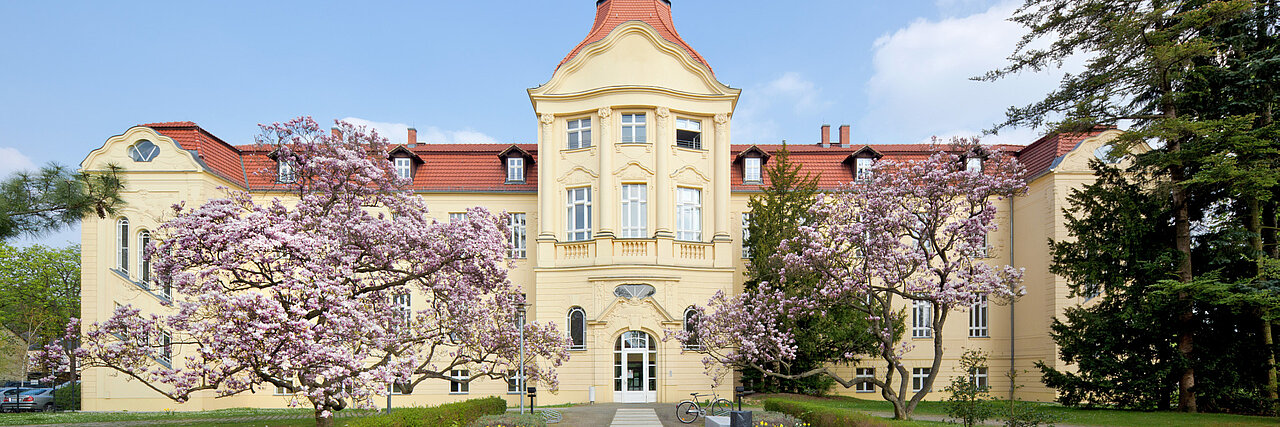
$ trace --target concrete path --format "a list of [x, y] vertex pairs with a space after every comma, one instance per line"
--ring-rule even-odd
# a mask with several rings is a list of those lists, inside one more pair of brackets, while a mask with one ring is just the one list
[[[580, 405], [571, 407], [557, 408], [563, 415], [563, 422], [549, 425], [549, 427], [595, 427], [610, 426], [622, 412], [645, 411], [651, 417], [648, 424], [632, 424], [639, 425], [673, 427], [685, 427], [689, 426], [678, 421], [675, 416], [675, 403], [636, 404], [599, 403], [592, 405]], [[702, 426], [701, 420], [693, 426]]]
[[621, 408], [616, 411], [610, 427], [663, 427], [662, 423], [659, 419], [655, 410], [651, 408]]

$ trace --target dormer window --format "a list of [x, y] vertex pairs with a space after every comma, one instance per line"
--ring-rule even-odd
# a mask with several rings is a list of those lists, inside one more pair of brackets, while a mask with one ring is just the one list
[[394, 158], [394, 166], [397, 174], [401, 179], [405, 179], [407, 180], [412, 178], [412, 159], [408, 158]]
[[296, 181], [296, 178], [294, 170], [294, 166], [292, 162], [287, 160], [279, 160], [277, 163], [277, 182], [282, 183], [292, 183]]
[[976, 156], [965, 158], [965, 169], [970, 172], [983, 173], [983, 158]]
[[507, 182], [524, 182], [525, 180], [524, 163], [525, 159], [521, 157], [509, 157], [506, 159], [507, 167]]
[[685, 118], [677, 118], [676, 123], [676, 137], [677, 147], [693, 149], [702, 149], [701, 140], [702, 127], [700, 120]]
[[858, 181], [868, 181], [873, 177], [874, 158], [862, 157], [860, 158], [856, 158], [855, 163], [855, 179]]
[[761, 166], [761, 158], [757, 157], [744, 158], [744, 183], [762, 183]]

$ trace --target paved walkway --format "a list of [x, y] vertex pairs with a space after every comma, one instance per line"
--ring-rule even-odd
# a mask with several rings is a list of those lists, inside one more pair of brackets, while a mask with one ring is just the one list
[[[675, 416], [675, 403], [636, 404], [598, 403], [593, 405], [580, 405], [571, 407], [555, 408], [563, 414], [563, 421], [548, 427], [598, 427], [614, 425], [623, 426], [683, 427], [689, 426], [678, 421]], [[647, 424], [616, 424], [622, 414], [637, 414], [642, 412], [648, 415]], [[701, 420], [698, 421], [694, 426], [701, 426]]]
[[663, 425], [659, 419], [655, 410], [651, 408], [621, 408], [616, 410], [613, 420], [609, 427], [662, 427]]

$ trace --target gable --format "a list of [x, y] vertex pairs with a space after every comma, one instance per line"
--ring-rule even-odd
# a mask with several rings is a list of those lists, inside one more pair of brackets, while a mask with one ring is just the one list
[[714, 95], [736, 95], [736, 91], [718, 82], [709, 69], [681, 47], [660, 37], [654, 28], [641, 21], [631, 21], [616, 28], [604, 39], [590, 44], [556, 71], [549, 83], [530, 91], [542, 95], [561, 95], [581, 93], [601, 88], [622, 87], [643, 87], [660, 88], [687, 94]]

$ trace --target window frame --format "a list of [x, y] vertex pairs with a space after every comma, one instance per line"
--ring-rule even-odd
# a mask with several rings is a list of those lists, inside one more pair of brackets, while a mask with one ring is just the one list
[[648, 226], [647, 183], [623, 183], [620, 188], [620, 238], [649, 238]]
[[[702, 119], [683, 117], [677, 117], [675, 126], [676, 136], [676, 147], [697, 150], [703, 150], [701, 137], [703, 133]], [[692, 132], [693, 139], [681, 139], [681, 132]]]
[[[703, 204], [702, 189], [693, 187], [677, 187], [676, 194], [676, 235], [675, 240], [689, 242], [703, 242], [703, 215], [702, 208]], [[687, 201], [685, 196], [691, 194], [696, 196], [696, 202]]]
[[528, 256], [527, 235], [528, 237], [527, 224], [527, 213], [508, 213], [509, 240], [511, 247], [508, 252], [508, 258], [515, 259], [526, 259]]
[[580, 118], [570, 119], [566, 120], [566, 149], [569, 150], [583, 149], [592, 147], [592, 118], [588, 116]]
[[989, 388], [989, 369], [985, 366], [979, 366], [971, 369], [969, 373], [970, 379], [975, 387], [980, 388]]
[[130, 249], [129, 241], [131, 237], [129, 233], [130, 227], [130, 222], [127, 217], [120, 217], [116, 222], [115, 226], [117, 234], [117, 269], [128, 276], [130, 269], [129, 251]]
[[696, 343], [698, 337], [696, 328], [697, 326], [697, 310], [692, 306], [685, 309], [682, 318], [682, 330], [689, 333], [689, 339], [682, 343], [682, 349], [695, 351], [703, 349], [701, 345]]
[[150, 288], [151, 281], [150, 260], [146, 256], [146, 248], [151, 239], [151, 233], [145, 229], [140, 229], [138, 233], [138, 244], [139, 282]]
[[752, 257], [751, 247], [748, 242], [750, 236], [751, 212], [744, 212], [740, 214], [742, 230], [742, 240], [741, 244], [742, 250], [742, 259], [751, 259]]
[[763, 159], [759, 157], [745, 157], [743, 160], [743, 180], [744, 184], [763, 184], [763, 176], [762, 171]]
[[450, 390], [449, 394], [456, 395], [469, 394], [469, 381], [458, 381], [461, 380], [466, 380], [470, 378], [469, 370], [455, 370], [450, 370]]
[[[158, 155], [161, 149], [153, 142], [146, 139], [140, 139], [128, 147], [127, 151], [130, 158], [135, 162], [152, 162]], [[150, 145], [150, 149], [146, 154], [138, 147], [145, 143]]]
[[933, 313], [932, 302], [925, 300], [912, 300], [912, 315], [911, 338], [933, 338], [932, 322], [933, 318]]
[[647, 144], [647, 113], [624, 113], [620, 115], [620, 127], [619, 142], [622, 144]]
[[[575, 242], [588, 241], [592, 239], [592, 218], [593, 212], [592, 205], [593, 187], [589, 186], [566, 188], [566, 201], [567, 215], [565, 220], [566, 228], [566, 241]], [[578, 224], [576, 212], [579, 208], [582, 212], [583, 223]]]
[[[570, 342], [567, 350], [576, 351], [583, 351], [587, 350], [586, 341], [586, 323], [585, 310], [579, 306], [570, 307], [567, 317], [568, 330]], [[575, 321], [574, 316], [575, 314], [581, 317], [576, 320], [581, 337], [575, 337], [574, 334]], [[574, 342], [579, 340], [582, 342]]]
[[523, 373], [522, 373], [517, 370], [508, 370], [507, 385], [507, 394], [520, 394], [523, 389], [524, 383]]
[[297, 181], [295, 166], [292, 161], [284, 160], [277, 160], [277, 171], [276, 182], [278, 183], [285, 184], [296, 183], [296, 179]]
[[449, 222], [451, 223], [465, 221], [467, 217], [467, 212], [449, 212]]
[[413, 175], [412, 159], [407, 157], [395, 157], [393, 160], [393, 165], [399, 178], [411, 181], [412, 183]]
[[914, 367], [912, 370], [912, 392], [918, 392], [924, 389], [924, 384], [931, 372], [932, 367]]
[[990, 323], [989, 322], [989, 303], [987, 294], [983, 294], [970, 305], [969, 326], [969, 338], [989, 338]]
[[[855, 369], [855, 379], [862, 378], [875, 378], [875, 368], [871, 367], [859, 367]], [[875, 391], [875, 384], [867, 382], [865, 383], [860, 383], [855, 386], [855, 393], [870, 393]]]
[[876, 159], [871, 157], [856, 157], [854, 160], [854, 169], [855, 181], [860, 182], [866, 182], [871, 180], [874, 174], [873, 170]]
[[517, 156], [506, 157], [506, 170], [507, 174], [506, 183], [522, 183], [526, 182], [525, 171], [525, 158]]

